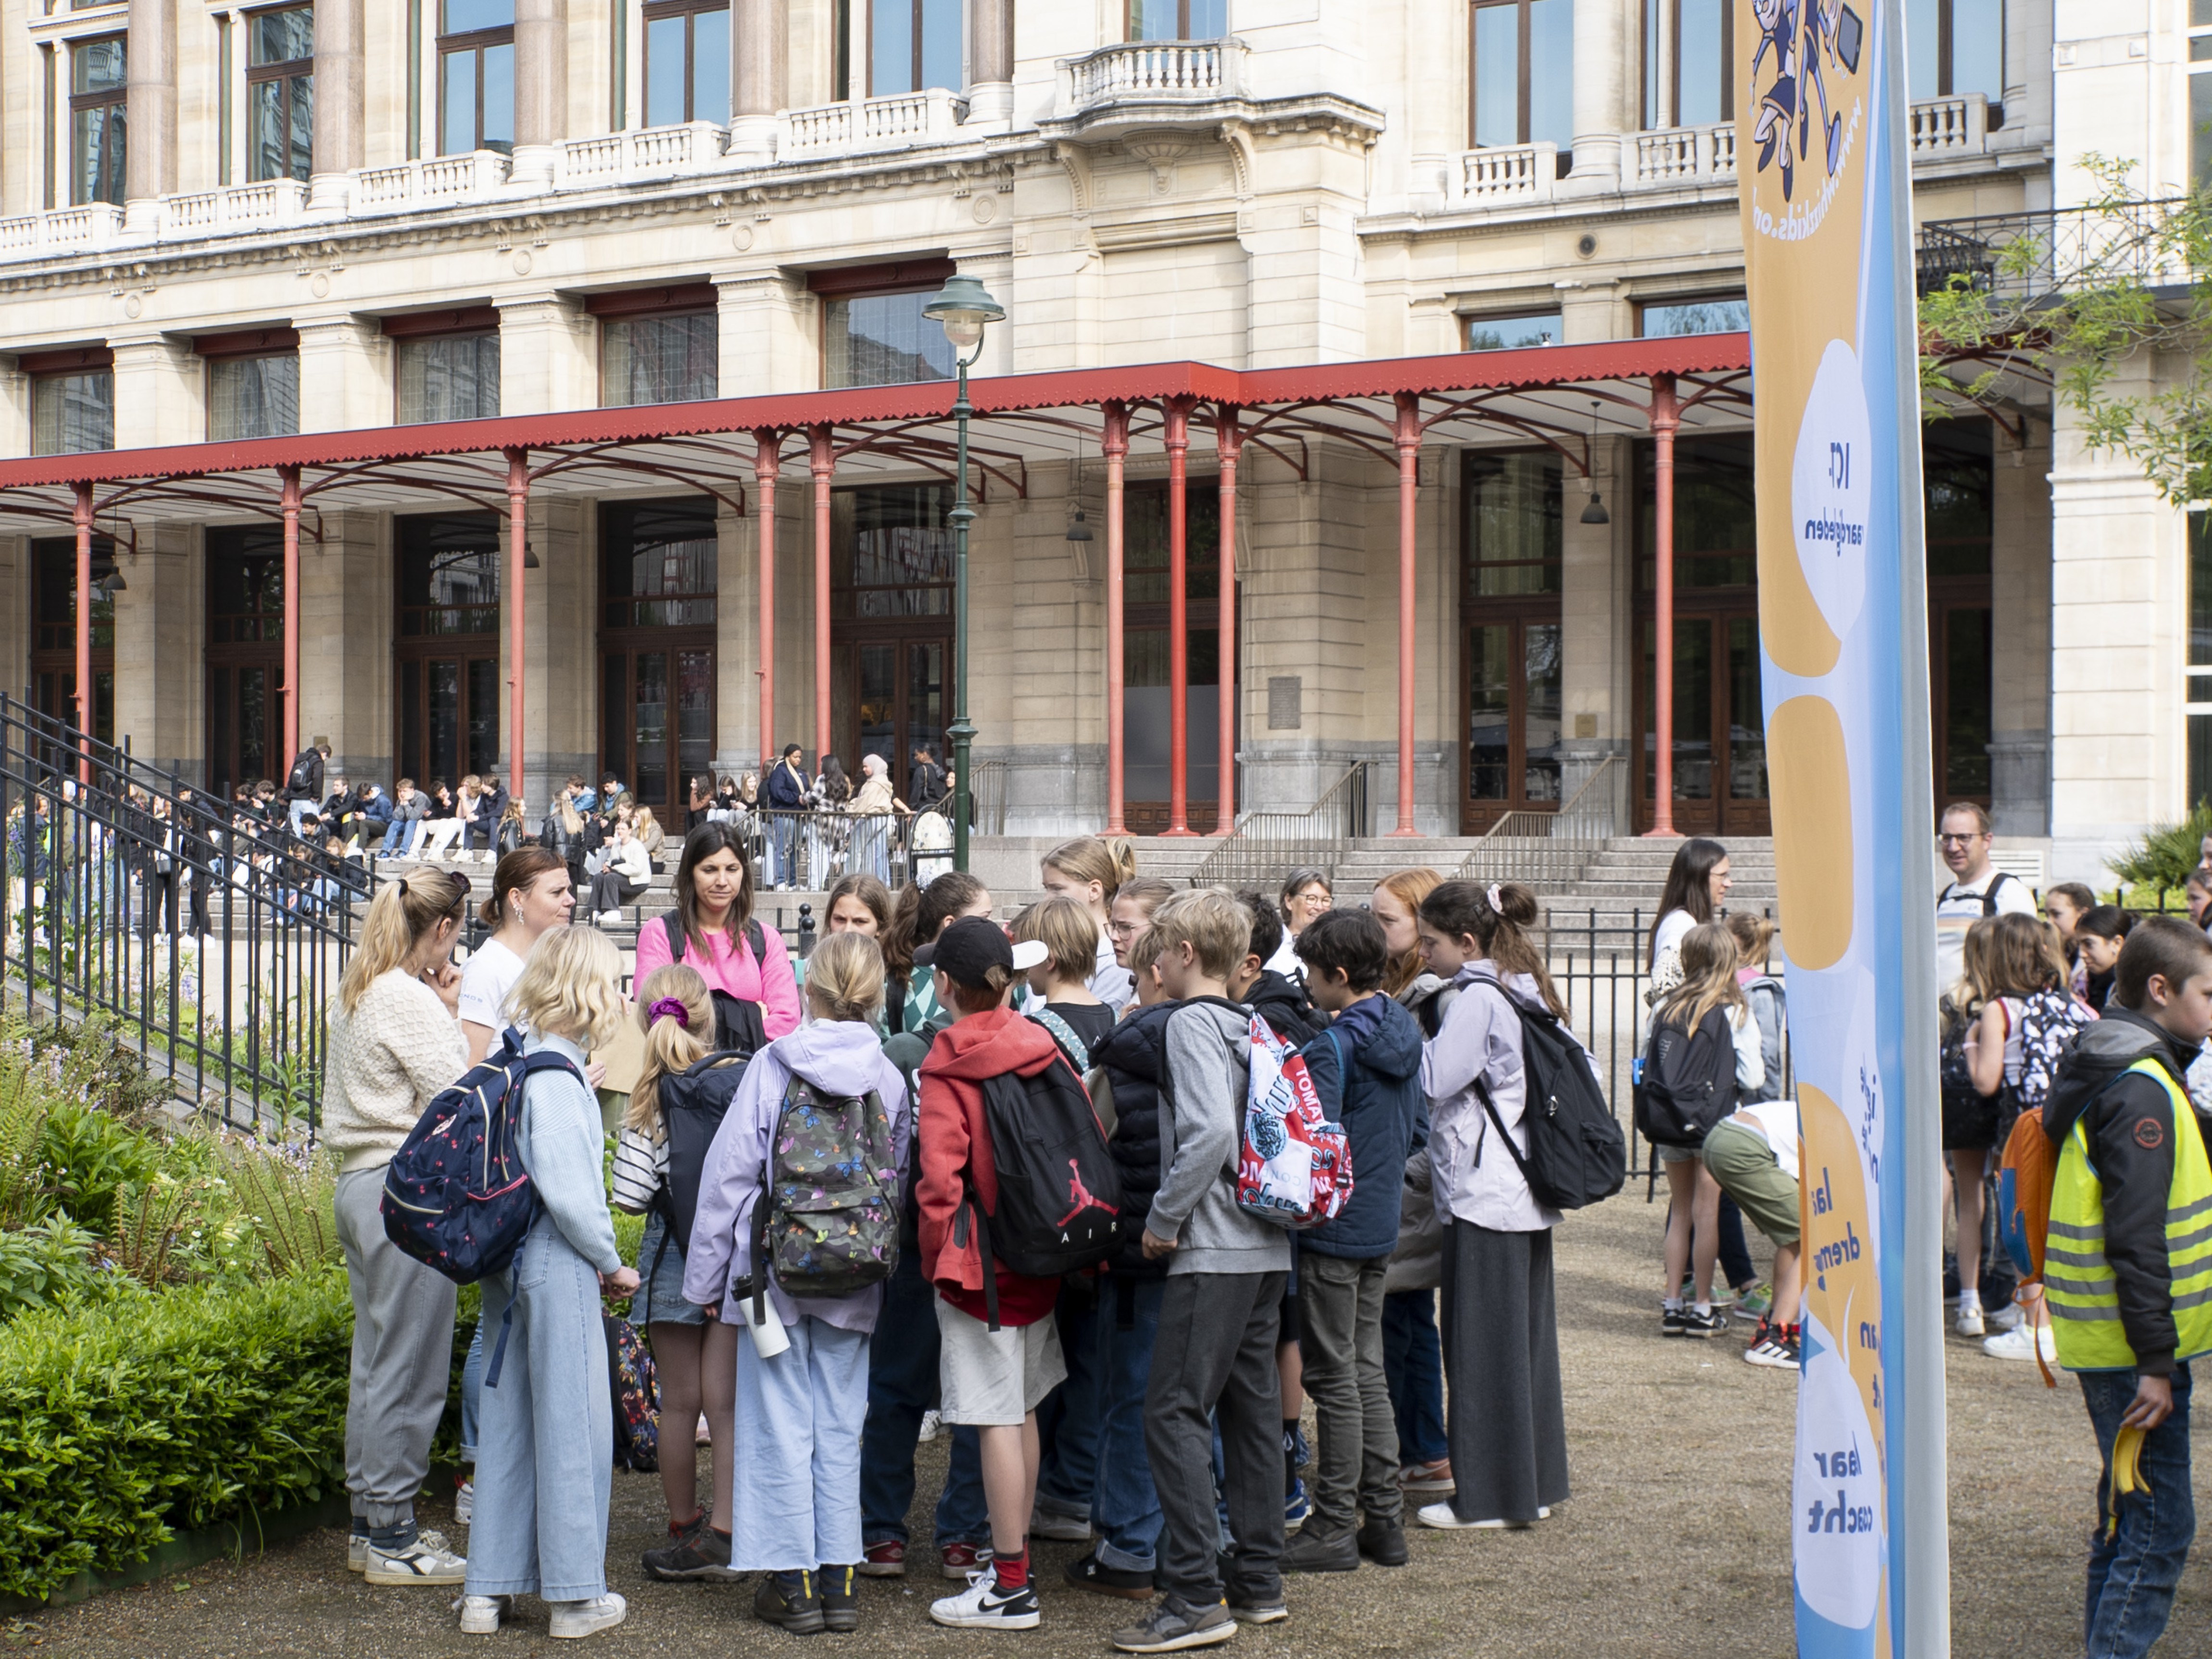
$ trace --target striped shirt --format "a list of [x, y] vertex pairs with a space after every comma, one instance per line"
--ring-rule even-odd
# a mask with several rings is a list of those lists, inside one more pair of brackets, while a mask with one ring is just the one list
[[665, 1137], [657, 1140], [644, 1133], [624, 1125], [617, 1132], [612, 1172], [612, 1191], [614, 1206], [629, 1213], [647, 1212], [657, 1191], [666, 1181], [669, 1166], [668, 1144]]

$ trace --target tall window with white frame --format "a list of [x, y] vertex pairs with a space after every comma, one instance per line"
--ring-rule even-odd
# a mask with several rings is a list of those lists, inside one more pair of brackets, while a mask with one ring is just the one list
[[2190, 149], [2192, 182], [2201, 191], [2212, 180], [2212, 0], [2191, 0], [2188, 42]]
[[1126, 0], [1126, 39], [1133, 41], [1164, 40], [1216, 40], [1228, 35], [1227, 0]]
[[702, 120], [726, 126], [730, 121], [732, 58], [729, 0], [647, 0], [643, 9], [645, 40], [644, 76], [645, 124], [651, 128]]
[[1470, 9], [1469, 140], [1471, 148], [1482, 149], [1549, 143], [1557, 146], [1559, 174], [1569, 170], [1573, 126], [1573, 0], [1473, 0]]
[[30, 378], [32, 411], [32, 454], [53, 455], [112, 449], [114, 440], [114, 404], [112, 357], [103, 348], [76, 351], [25, 355], [18, 362]]
[[1980, 94], [1992, 105], [1989, 125], [2001, 125], [2004, 77], [2005, 0], [1905, 0], [1906, 58], [1910, 98], [1916, 100]]
[[314, 34], [313, 6], [294, 5], [249, 15], [246, 20], [248, 45], [248, 179], [252, 182], [285, 178], [307, 181], [313, 167]]
[[1734, 119], [1733, 83], [1734, 0], [1643, 0], [1643, 125], [1647, 130], [1713, 125]]
[[964, 85], [963, 58], [963, 7], [960, 0], [871, 0], [868, 8], [868, 93], [872, 97], [915, 93], [932, 88], [958, 89]]
[[298, 431], [299, 369], [296, 334], [288, 329], [265, 329], [201, 338], [196, 347], [206, 362], [206, 415], [208, 440], [219, 441], [292, 434]]
[[120, 205], [125, 199], [127, 137], [125, 101], [127, 94], [126, 47], [125, 37], [117, 35], [74, 43], [70, 50], [70, 135], [72, 203], [78, 204], [102, 202]]
[[514, 0], [439, 0], [439, 126], [441, 154], [464, 154], [481, 149], [511, 155], [514, 142], [515, 76]]
[[2185, 696], [2187, 741], [2187, 800], [2191, 806], [2212, 798], [2212, 513], [2197, 509], [2188, 514], [2188, 596], [2189, 623]]

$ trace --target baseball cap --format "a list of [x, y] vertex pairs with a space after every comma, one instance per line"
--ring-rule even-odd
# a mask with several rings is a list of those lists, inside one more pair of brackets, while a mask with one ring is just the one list
[[934, 943], [915, 950], [915, 964], [941, 969], [959, 983], [980, 988], [988, 986], [988, 969], [995, 965], [1011, 975], [1044, 963], [1048, 953], [1042, 941], [1010, 942], [1000, 925], [986, 917], [963, 917], [951, 923]]

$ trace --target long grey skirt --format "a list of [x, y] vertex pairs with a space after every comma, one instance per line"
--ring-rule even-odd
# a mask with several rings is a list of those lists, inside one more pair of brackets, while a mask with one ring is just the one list
[[1555, 1314], [1552, 1232], [1499, 1232], [1455, 1220], [1443, 1229], [1442, 1339], [1448, 1399], [1447, 1436], [1455, 1487], [1452, 1507], [1462, 1521], [1534, 1522], [1540, 1510], [1563, 1502], [1569, 1495], [1568, 1464]]

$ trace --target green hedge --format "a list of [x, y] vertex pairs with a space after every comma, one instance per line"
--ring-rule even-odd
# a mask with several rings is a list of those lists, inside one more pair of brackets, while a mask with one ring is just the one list
[[0, 1595], [40, 1598], [85, 1569], [108, 1573], [139, 1560], [173, 1534], [318, 1498], [343, 1481], [343, 1437], [351, 1338], [351, 1310], [343, 1274], [329, 1271], [309, 1278], [174, 1288], [105, 1305], [27, 1313], [0, 1329]]

